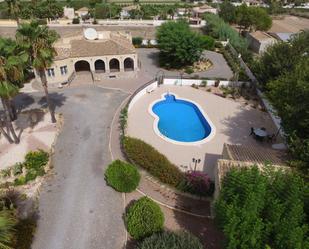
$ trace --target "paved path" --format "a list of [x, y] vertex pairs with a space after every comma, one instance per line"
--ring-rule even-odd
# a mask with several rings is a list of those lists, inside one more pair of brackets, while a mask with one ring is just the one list
[[[80, 88], [72, 88], [50, 94], [59, 107], [55, 110], [64, 114], [64, 126], [62, 132], [57, 141], [53, 162], [55, 175], [44, 184], [39, 203], [39, 216], [38, 227], [32, 249], [121, 249], [125, 240], [125, 232], [122, 218], [123, 208], [123, 201], [121, 195], [105, 185], [103, 172], [110, 160], [109, 141], [110, 124], [117, 108], [127, 95], [121, 92], [88, 86]], [[34, 100], [28, 95], [19, 96], [17, 102], [26, 106]], [[35, 101], [32, 106], [36, 106], [41, 93], [31, 94]]]

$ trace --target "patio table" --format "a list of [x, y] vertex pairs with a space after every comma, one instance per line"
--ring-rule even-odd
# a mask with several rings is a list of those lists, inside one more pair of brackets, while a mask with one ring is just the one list
[[258, 129], [254, 129], [254, 134], [259, 137], [263, 138], [267, 136], [267, 132], [266, 131], [259, 128]]

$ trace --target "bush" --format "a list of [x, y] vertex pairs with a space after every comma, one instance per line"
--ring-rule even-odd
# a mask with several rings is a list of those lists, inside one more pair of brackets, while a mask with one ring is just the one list
[[80, 19], [78, 18], [73, 18], [72, 23], [73, 24], [80, 24]]
[[47, 20], [45, 19], [38, 19], [37, 21], [39, 25], [47, 25]]
[[141, 239], [151, 235], [162, 230], [164, 223], [164, 216], [158, 204], [153, 201], [147, 197], [142, 197], [133, 204], [128, 210], [125, 219], [128, 231], [131, 236], [135, 239]]
[[33, 169], [37, 171], [40, 171], [48, 162], [49, 158], [49, 154], [46, 152], [42, 150], [37, 150], [39, 151], [32, 151], [26, 154], [25, 159], [25, 165], [26, 169]]
[[23, 168], [24, 164], [22, 163], [16, 163], [13, 167], [12, 169], [14, 177], [15, 176], [16, 176], [20, 174], [22, 174], [23, 170]]
[[194, 71], [192, 67], [186, 67], [185, 69], [185, 73], [190, 74], [192, 74]]
[[133, 37], [132, 40], [133, 45], [136, 47], [140, 47], [142, 45], [143, 39], [142, 37]]
[[123, 146], [126, 154], [129, 159], [138, 166], [143, 168], [147, 170], [151, 174], [156, 177], [162, 182], [170, 185], [176, 187], [183, 181], [184, 177], [178, 168], [173, 164], [163, 155], [150, 145], [139, 139], [128, 137], [123, 137]]
[[14, 185], [17, 186], [26, 184], [26, 180], [25, 176], [20, 176], [14, 180]]
[[113, 187], [114, 189], [120, 192], [126, 192], [126, 193], [134, 191], [137, 187], [139, 183], [140, 179], [140, 175], [138, 171], [135, 166], [125, 162], [118, 160], [116, 160], [109, 165], [105, 173], [106, 180], [108, 184], [109, 185]]
[[157, 248], [164, 249], [203, 249], [203, 246], [197, 237], [187, 232], [181, 232], [177, 233], [171, 232], [163, 232], [161, 233], [157, 233], [145, 239], [137, 248], [138, 249], [159, 249]]
[[185, 175], [185, 179], [182, 185], [181, 189], [186, 192], [201, 196], [212, 196], [214, 191], [214, 183], [212, 182], [207, 174], [199, 171], [187, 171]]
[[215, 44], [215, 39], [212, 38], [212, 37], [204, 35], [204, 36], [201, 37], [203, 46], [204, 49], [209, 50], [214, 50]]

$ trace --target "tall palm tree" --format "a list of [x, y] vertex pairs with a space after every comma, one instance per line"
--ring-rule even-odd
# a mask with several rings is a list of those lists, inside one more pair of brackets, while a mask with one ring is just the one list
[[19, 16], [21, 8], [21, 5], [19, 0], [5, 0], [6, 4], [7, 2], [8, 7], [8, 11], [10, 15], [11, 16], [16, 20], [17, 24], [18, 27], [20, 23], [19, 18]]
[[51, 116], [51, 121], [55, 124], [56, 120], [53, 107], [49, 97], [47, 82], [46, 74], [46, 70], [52, 65], [54, 57], [56, 56], [56, 52], [53, 45], [57, 40], [60, 36], [55, 32], [57, 31], [49, 30], [46, 25], [40, 26], [37, 21], [33, 21], [30, 23], [21, 24], [17, 30], [16, 35], [17, 42], [23, 46], [27, 52], [29, 56], [30, 65], [35, 69], [41, 80], [42, 85], [44, 90], [46, 99]]
[[14, 228], [17, 222], [15, 216], [8, 210], [3, 210], [1, 211], [0, 212], [0, 248], [3, 249], [13, 249], [12, 246], [15, 230]]
[[[7, 132], [4, 131], [2, 125], [0, 129], [9, 142], [19, 143], [19, 139], [16, 134], [12, 124], [12, 120], [14, 119], [14, 115], [12, 111], [12, 107], [11, 102], [12, 98], [18, 94], [19, 90], [17, 83], [21, 81], [24, 77], [23, 72], [25, 63], [27, 60], [27, 55], [21, 52], [14, 41], [9, 39], [0, 39], [0, 96], [2, 104], [4, 109], [5, 115], [4, 119], [7, 130]], [[10, 135], [12, 135], [12, 139]]]

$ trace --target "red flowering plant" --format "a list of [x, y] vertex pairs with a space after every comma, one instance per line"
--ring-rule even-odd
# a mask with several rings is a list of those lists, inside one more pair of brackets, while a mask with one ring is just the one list
[[202, 196], [212, 196], [212, 195], [214, 191], [214, 184], [206, 173], [199, 171], [194, 171], [190, 170], [185, 173], [185, 181], [182, 187], [184, 191], [197, 195]]

